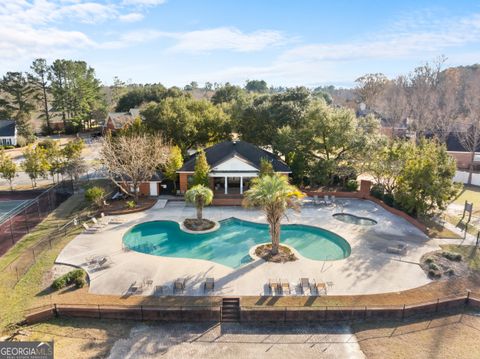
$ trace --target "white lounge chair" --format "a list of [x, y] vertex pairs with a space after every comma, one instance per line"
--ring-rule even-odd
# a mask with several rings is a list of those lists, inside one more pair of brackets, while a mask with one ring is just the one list
[[177, 294], [175, 293], [179, 292], [183, 293], [185, 289], [186, 281], [186, 279], [184, 278], [179, 278], [174, 282], [173, 289], [174, 294]]
[[110, 221], [110, 217], [106, 216], [105, 215], [102, 211], [100, 214], [100, 223], [105, 224], [103, 225], [108, 225]]
[[335, 204], [336, 202], [336, 198], [334, 194], [333, 196], [332, 194], [331, 199], [332, 204]]
[[84, 232], [87, 233], [91, 234], [95, 233], [99, 231], [99, 228], [97, 227], [92, 227], [88, 226], [88, 224], [84, 222], [83, 221], [82, 226], [83, 226], [85, 230]]
[[204, 292], [213, 291], [214, 289], [214, 278], [213, 278], [209, 277], [211, 278], [206, 278], [204, 285]]
[[126, 222], [126, 219], [116, 216], [115, 217], [111, 217], [110, 219], [110, 223], [113, 224], [122, 224]]
[[279, 283], [278, 280], [270, 279], [269, 278], [269, 282], [268, 286], [270, 291], [271, 296], [275, 296], [278, 291], [279, 287]]
[[96, 228], [101, 228], [105, 227], [106, 224], [100, 222], [94, 217], [92, 217], [91, 220], [93, 224], [93, 227]]
[[291, 293], [290, 284], [287, 279], [283, 279], [281, 280], [281, 284], [282, 294], [285, 295], [290, 295]]
[[301, 278], [300, 280], [300, 284], [301, 290], [303, 295], [310, 295], [311, 293], [309, 279], [307, 278]]
[[319, 203], [318, 195], [314, 195], [313, 200], [314, 205], [318, 205]]
[[327, 287], [326, 283], [319, 281], [314, 280], [312, 286], [316, 295], [318, 296], [322, 291], [326, 296], [327, 292]]
[[328, 195], [324, 195], [324, 201], [325, 205], [330, 205], [331, 203], [331, 202]]

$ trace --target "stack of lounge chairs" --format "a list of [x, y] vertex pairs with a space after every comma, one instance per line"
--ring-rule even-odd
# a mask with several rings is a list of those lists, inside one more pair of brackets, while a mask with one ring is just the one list
[[395, 246], [393, 246], [387, 247], [387, 253], [389, 253], [401, 255], [406, 255], [407, 253], [408, 245], [404, 243], [402, 243]]
[[113, 262], [109, 256], [91, 256], [93, 257], [88, 257], [86, 258], [86, 262], [89, 268], [90, 269], [97, 270], [106, 268], [110, 267], [113, 263]]
[[81, 223], [85, 230], [85, 233], [91, 234], [96, 233], [101, 230], [105, 228], [108, 224], [121, 224], [125, 223], [125, 219], [117, 216], [113, 217], [108, 217], [102, 212], [100, 215], [100, 219], [98, 220], [94, 217], [90, 218], [92, 223], [91, 225], [85, 222]]

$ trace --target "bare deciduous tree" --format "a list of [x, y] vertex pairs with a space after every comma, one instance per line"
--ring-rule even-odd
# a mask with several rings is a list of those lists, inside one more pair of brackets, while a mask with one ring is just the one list
[[375, 73], [371, 74], [366, 74], [356, 79], [357, 87], [355, 88], [355, 92], [357, 95], [359, 100], [365, 104], [367, 108], [372, 109], [375, 101], [377, 97], [382, 91], [384, 87], [388, 81], [387, 77], [381, 73]]
[[480, 68], [476, 68], [463, 74], [463, 78], [461, 92], [462, 103], [461, 116], [462, 120], [459, 124], [456, 133], [460, 142], [465, 149], [471, 153], [471, 159], [469, 167], [469, 173], [468, 182], [470, 185], [473, 171], [473, 164], [475, 157], [475, 153], [478, 149], [480, 145], [480, 82], [478, 79], [480, 76]]
[[405, 86], [406, 86], [406, 78], [400, 75], [399, 77], [386, 83], [378, 97], [375, 101], [374, 109], [381, 114], [392, 128], [392, 136], [395, 137], [395, 130], [403, 120], [405, 120], [408, 114], [408, 103]]
[[[118, 137], [106, 136], [103, 140], [103, 145], [101, 153], [102, 162], [106, 168], [110, 178], [126, 195], [133, 196], [137, 202], [140, 183], [149, 181], [154, 174], [158, 169], [162, 165], [168, 160], [170, 152], [170, 146], [166, 145], [162, 139], [158, 136], [147, 134], [132, 134]], [[131, 183], [131, 191], [128, 185], [125, 189], [125, 183]]]
[[431, 129], [432, 123], [435, 117], [436, 103], [436, 91], [438, 86], [440, 73], [441, 73], [443, 64], [447, 59], [442, 56], [431, 63], [427, 63], [414, 69], [408, 76], [407, 90], [407, 94], [409, 109], [409, 115], [413, 120], [413, 126], [417, 134], [423, 135], [427, 129]]

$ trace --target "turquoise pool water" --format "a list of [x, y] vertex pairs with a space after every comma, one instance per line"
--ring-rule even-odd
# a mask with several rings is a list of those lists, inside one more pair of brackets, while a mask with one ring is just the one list
[[[125, 245], [132, 250], [143, 253], [161, 256], [202, 259], [216, 262], [233, 268], [237, 268], [251, 261], [247, 251], [254, 245], [270, 241], [268, 225], [245, 221], [233, 218], [220, 221], [221, 226], [217, 231], [205, 234], [190, 234], [182, 231], [177, 222], [169, 221], [156, 221], [141, 223], [131, 228], [124, 236], [123, 240]], [[302, 225], [282, 225], [281, 242], [293, 247], [303, 256], [310, 259], [323, 261], [340, 259], [348, 257], [351, 251], [350, 246], [346, 240], [336, 234], [320, 228]]]

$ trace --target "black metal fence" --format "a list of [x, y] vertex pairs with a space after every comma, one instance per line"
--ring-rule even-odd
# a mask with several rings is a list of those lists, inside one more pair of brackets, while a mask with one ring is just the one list
[[13, 210], [0, 224], [0, 256], [2, 255], [25, 235], [29, 233], [32, 229], [75, 192], [72, 181], [64, 181], [43, 192], [34, 198], [26, 202]]

